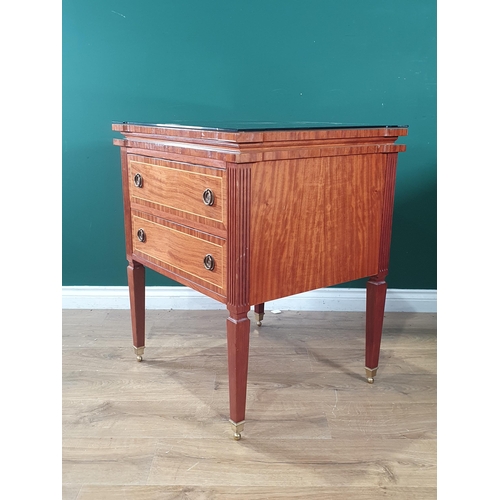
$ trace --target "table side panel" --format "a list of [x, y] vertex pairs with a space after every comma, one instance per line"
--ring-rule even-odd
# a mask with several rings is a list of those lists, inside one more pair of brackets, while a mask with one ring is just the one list
[[378, 272], [380, 237], [386, 158], [385, 154], [338, 156], [262, 162], [252, 166], [250, 245], [250, 303], [255, 304], [315, 289], [374, 275]]

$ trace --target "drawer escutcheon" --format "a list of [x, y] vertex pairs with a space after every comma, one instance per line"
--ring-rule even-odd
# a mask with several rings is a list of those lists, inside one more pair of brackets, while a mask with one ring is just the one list
[[207, 188], [203, 193], [203, 202], [208, 206], [212, 206], [214, 203], [215, 198], [212, 190]]
[[141, 174], [137, 173], [136, 173], [134, 177], [134, 185], [139, 188], [142, 188], [143, 184], [143, 180]]
[[215, 260], [211, 254], [207, 254], [204, 258], [204, 262], [203, 260], [204, 266], [205, 268], [210, 271], [213, 271], [215, 267]]
[[139, 241], [141, 242], [145, 242], [146, 238], [146, 234], [144, 230], [141, 227], [137, 232], [137, 236]]

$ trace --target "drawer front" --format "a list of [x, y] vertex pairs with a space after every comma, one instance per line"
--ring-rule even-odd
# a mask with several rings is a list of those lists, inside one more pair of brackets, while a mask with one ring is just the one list
[[217, 227], [225, 227], [225, 213], [224, 209], [226, 193], [224, 170], [136, 155], [129, 155], [128, 161], [129, 189], [131, 204], [141, 205], [142, 209], [152, 209], [168, 214], [172, 214], [199, 223]]
[[132, 211], [132, 220], [133, 252], [160, 267], [208, 288], [220, 294], [225, 296], [225, 272], [226, 264], [224, 239], [194, 230], [144, 213]]

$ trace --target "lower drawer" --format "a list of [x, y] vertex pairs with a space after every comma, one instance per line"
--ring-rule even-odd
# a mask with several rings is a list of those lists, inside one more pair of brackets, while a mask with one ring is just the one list
[[132, 220], [133, 253], [161, 268], [214, 291], [225, 296], [226, 255], [224, 239], [183, 226], [145, 213], [132, 211]]

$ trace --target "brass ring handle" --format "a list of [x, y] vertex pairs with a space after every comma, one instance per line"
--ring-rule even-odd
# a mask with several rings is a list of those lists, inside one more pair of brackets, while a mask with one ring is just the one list
[[214, 203], [215, 198], [213, 193], [211, 189], [205, 189], [205, 190], [203, 193], [203, 202], [208, 206], [212, 206]]
[[134, 185], [139, 188], [142, 188], [143, 182], [143, 180], [141, 174], [137, 173], [136, 173], [134, 177]]
[[215, 260], [212, 255], [208, 254], [204, 257], [204, 262], [203, 260], [204, 266], [205, 268], [210, 271], [213, 271], [215, 267]]
[[146, 236], [145, 232], [141, 227], [137, 232], [137, 236], [140, 242], [145, 242], [146, 238]]

